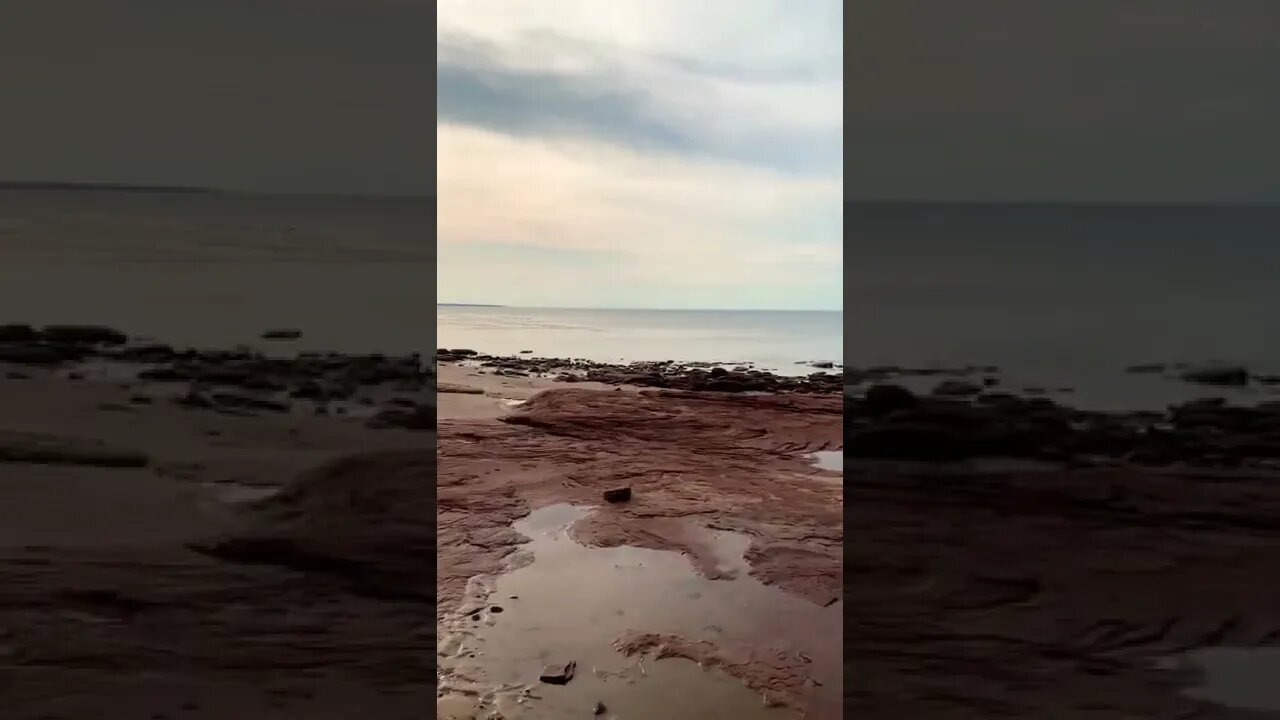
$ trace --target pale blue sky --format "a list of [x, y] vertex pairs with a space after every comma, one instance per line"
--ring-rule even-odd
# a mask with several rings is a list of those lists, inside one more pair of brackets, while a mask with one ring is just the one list
[[657, 0], [598, 2], [594, 0], [442, 0], [438, 4], [438, 276], [440, 301], [544, 306], [839, 309], [842, 295], [842, 3], [827, 1], [704, 0], [697, 3]]

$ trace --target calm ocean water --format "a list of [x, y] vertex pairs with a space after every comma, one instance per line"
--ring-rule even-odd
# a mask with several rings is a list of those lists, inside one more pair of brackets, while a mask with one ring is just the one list
[[535, 355], [555, 357], [578, 357], [601, 361], [674, 360], [736, 363], [749, 362], [785, 373], [814, 372], [798, 362], [819, 360], [841, 363], [843, 322], [841, 312], [625, 310], [501, 308], [441, 306], [437, 311], [437, 333], [442, 347], [464, 347], [497, 354], [512, 354], [531, 349]]
[[1246, 399], [1277, 397], [1260, 392], [1228, 393], [1119, 372], [1130, 364], [1164, 362], [1242, 362], [1262, 371], [1280, 373], [1280, 208], [847, 204], [845, 215], [846, 360], [851, 364], [995, 364], [1003, 367], [1014, 385], [1074, 387], [1074, 403], [1108, 407], [1155, 407], [1184, 398], [1220, 394]]
[[299, 349], [397, 352], [428, 351], [443, 344], [503, 353], [520, 351], [601, 359], [747, 360], [782, 370], [801, 371], [798, 360], [828, 360], [857, 366], [999, 364], [1011, 386], [1071, 387], [1077, 405], [1152, 408], [1183, 398], [1220, 394], [1246, 399], [1278, 398], [1272, 390], [1227, 393], [1120, 372], [1126, 365], [1153, 362], [1237, 362], [1271, 374], [1280, 372], [1280, 208], [1017, 206], [854, 204], [846, 205], [845, 313], [619, 311], [452, 308], [435, 309], [434, 205], [430, 198], [263, 197], [224, 195], [0, 191], [0, 322], [99, 322], [181, 344], [220, 346], [252, 341], [266, 327], [298, 327], [307, 334]]
[[251, 342], [267, 327], [297, 327], [306, 333], [298, 348], [358, 352], [428, 352], [434, 348], [434, 204], [430, 198], [368, 198], [155, 194], [149, 193], [0, 191], [0, 322], [99, 322], [178, 344], [221, 347]]

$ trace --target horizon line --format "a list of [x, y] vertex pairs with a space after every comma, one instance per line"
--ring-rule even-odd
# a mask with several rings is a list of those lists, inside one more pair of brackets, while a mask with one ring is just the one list
[[138, 193], [235, 196], [237, 195], [271, 196], [350, 197], [391, 198], [432, 198], [431, 193], [329, 191], [275, 190], [250, 189], [195, 185], [84, 181], [0, 180], [0, 191], [29, 192], [69, 192]]
[[540, 310], [605, 310], [659, 312], [816, 312], [843, 313], [843, 308], [834, 309], [828, 308], [733, 308], [639, 307], [605, 306], [558, 306], [495, 304], [483, 303], [460, 303], [436, 302], [437, 307], [465, 307]]
[[905, 198], [845, 198], [844, 205], [934, 205], [991, 206], [1002, 207], [1015, 206], [1064, 207], [1158, 207], [1162, 208], [1177, 207], [1218, 208], [1280, 208], [1280, 200], [1268, 201], [1180, 200], [1062, 200], [968, 199]]

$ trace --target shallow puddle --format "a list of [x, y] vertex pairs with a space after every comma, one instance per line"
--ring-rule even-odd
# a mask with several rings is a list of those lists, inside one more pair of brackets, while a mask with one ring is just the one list
[[1174, 663], [1200, 670], [1202, 680], [1200, 684], [1186, 691], [1188, 696], [1237, 709], [1280, 711], [1280, 648], [1241, 648], [1219, 647], [1196, 650], [1180, 657]]
[[[714, 550], [717, 581], [698, 575], [687, 556], [632, 547], [587, 548], [569, 538], [568, 526], [591, 513], [592, 509], [556, 504], [533, 512], [513, 528], [533, 539], [512, 557], [516, 568], [487, 585], [476, 583], [468, 591], [470, 615], [463, 614], [440, 633], [441, 685], [448, 695], [472, 695], [482, 708], [496, 708], [504, 718], [687, 718], [691, 720], [790, 718], [796, 713], [769, 704], [740, 680], [683, 659], [625, 658], [613, 648], [613, 641], [629, 631], [678, 635], [693, 641], [710, 640], [727, 655], [748, 645], [777, 648], [802, 663], [812, 680], [807, 687], [812, 718], [840, 717], [842, 609], [839, 602], [824, 608], [753, 580], [742, 555], [751, 539], [738, 534], [702, 529], [704, 544]], [[566, 685], [541, 684], [537, 678], [545, 664], [577, 662], [576, 676]], [[594, 715], [597, 702], [606, 710]]]
[[821, 451], [813, 453], [814, 463], [820, 469], [843, 473], [844, 466], [844, 459], [843, 450], [835, 451]]

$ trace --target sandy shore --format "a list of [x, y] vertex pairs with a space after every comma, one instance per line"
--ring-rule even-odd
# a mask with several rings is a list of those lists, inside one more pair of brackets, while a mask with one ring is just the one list
[[240, 503], [278, 490], [335, 459], [362, 453], [430, 447], [432, 435], [391, 429], [370, 430], [362, 418], [315, 414], [302, 405], [289, 412], [233, 413], [175, 404], [186, 388], [169, 384], [70, 378], [70, 369], [0, 365], [0, 677], [0, 717], [9, 718], [281, 718], [417, 718], [432, 698], [428, 600], [376, 596], [331, 573], [313, 571], [287, 562], [235, 562], [200, 549], [217, 539], [252, 537], [260, 521]]

